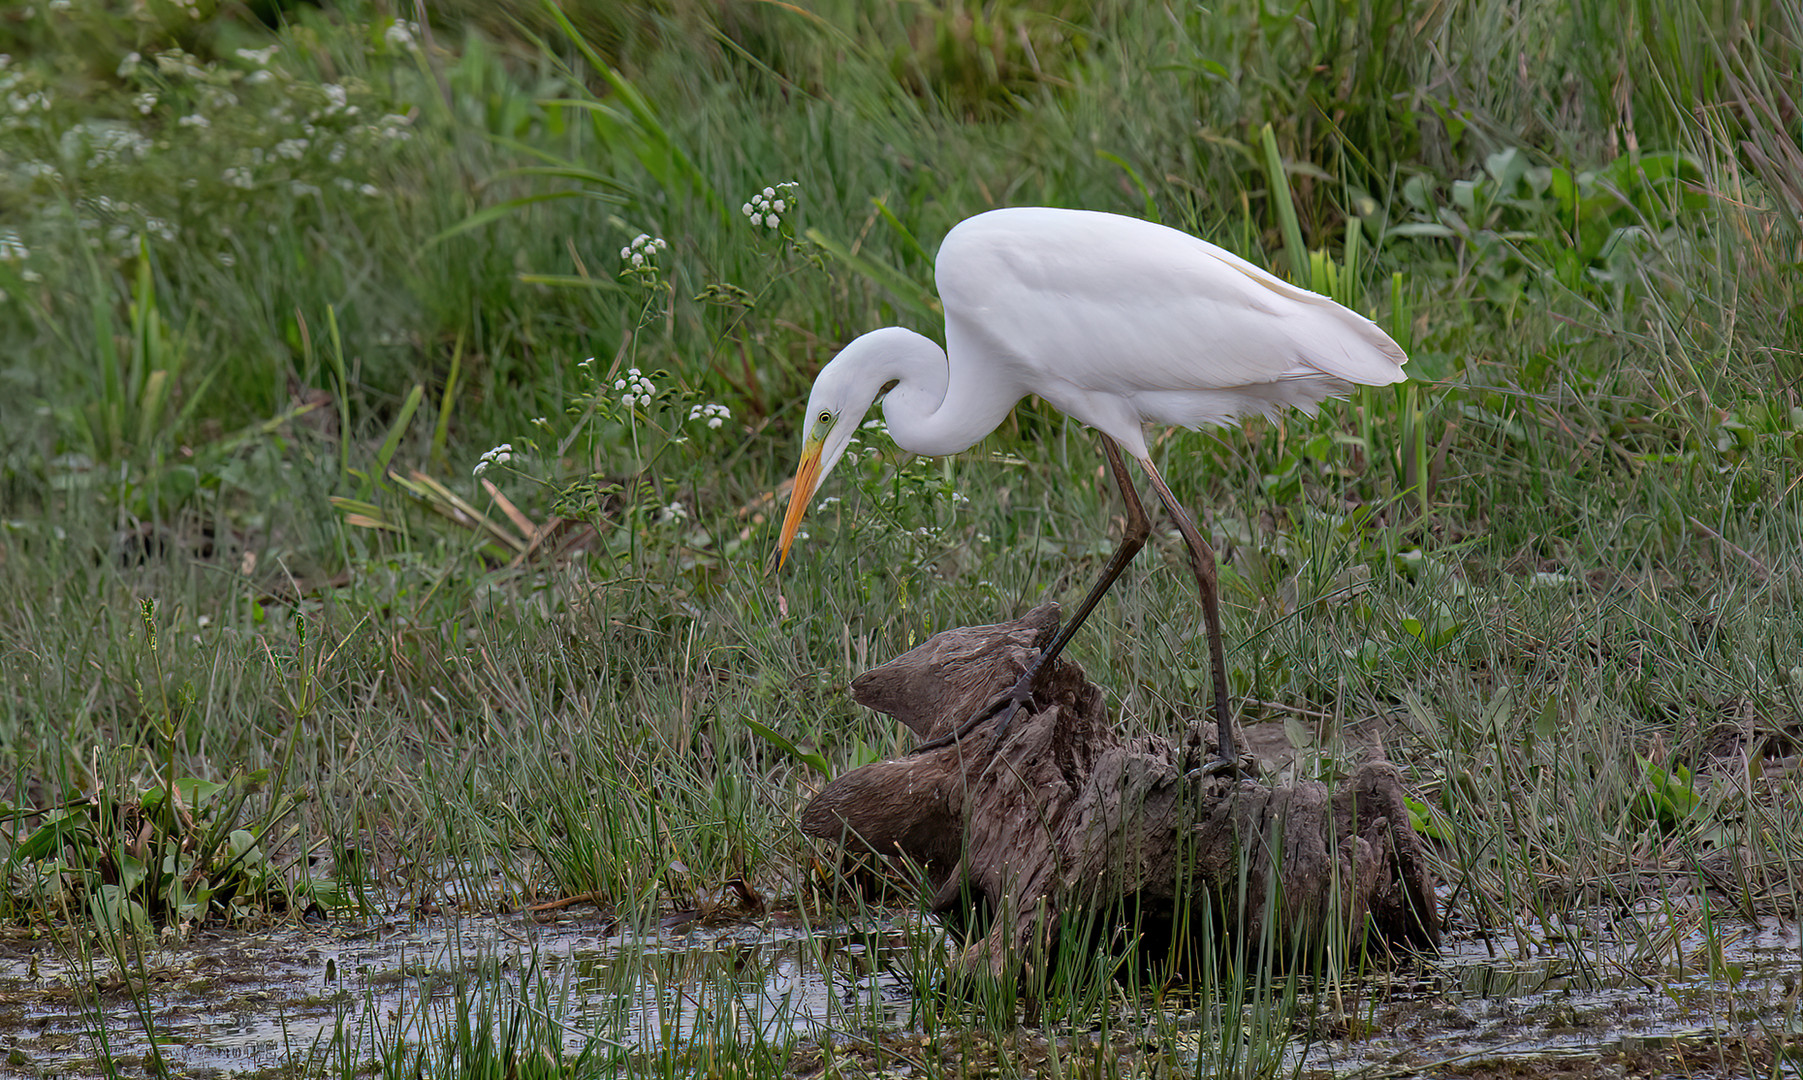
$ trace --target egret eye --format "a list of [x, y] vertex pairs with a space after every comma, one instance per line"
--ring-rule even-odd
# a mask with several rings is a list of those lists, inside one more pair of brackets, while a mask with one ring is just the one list
[[823, 425], [830, 424], [833, 415], [827, 411], [822, 411], [817, 418], [819, 423]]

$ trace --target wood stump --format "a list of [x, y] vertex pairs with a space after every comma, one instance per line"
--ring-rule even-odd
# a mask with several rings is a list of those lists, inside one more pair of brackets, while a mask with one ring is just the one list
[[[1322, 949], [1432, 948], [1438, 944], [1438, 920], [1421, 840], [1410, 826], [1399, 772], [1377, 755], [1333, 792], [1313, 780], [1276, 787], [1203, 775], [1199, 738], [1181, 747], [1154, 735], [1123, 738], [1109, 721], [1104, 694], [1073, 662], [1060, 661], [1031, 709], [1022, 709], [998, 744], [992, 718], [954, 745], [853, 770], [829, 783], [804, 809], [800, 823], [806, 833], [909, 864], [927, 877], [934, 911], [972, 933], [955, 966], [963, 974], [1004, 977], [1043, 957], [1060, 926], [1131, 926], [1146, 941], [1174, 934], [1189, 956], [1236, 941], [1281, 952], [1288, 960], [1322, 955]], [[1011, 623], [949, 630], [853, 681], [853, 699], [906, 725], [923, 743], [951, 730], [1008, 690], [1058, 626], [1057, 605], [1043, 605]]]

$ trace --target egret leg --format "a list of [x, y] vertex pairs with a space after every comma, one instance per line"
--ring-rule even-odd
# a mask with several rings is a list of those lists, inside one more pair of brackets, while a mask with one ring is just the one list
[[1217, 555], [1202, 536], [1192, 518], [1177, 500], [1150, 458], [1139, 458], [1139, 463], [1148, 475], [1164, 507], [1184, 538], [1202, 602], [1209, 649], [1218, 737], [1219, 758], [1208, 767], [1211, 772], [1223, 771], [1233, 776], [1238, 770], [1229, 705], [1217, 583]]
[[1051, 666], [1103, 596], [1145, 543], [1150, 532], [1150, 521], [1116, 443], [1108, 436], [1100, 436], [1111, 472], [1122, 492], [1126, 504], [1127, 518], [1123, 539], [1104, 568], [1102, 575], [1082, 601], [1071, 618], [1063, 624], [1053, 639], [1028, 666], [1011, 691], [963, 722], [957, 729], [920, 745], [914, 753], [926, 752], [959, 741], [986, 720], [999, 714], [1002, 718], [991, 741], [992, 746], [1000, 741], [1018, 710], [1029, 702], [1040, 678]]

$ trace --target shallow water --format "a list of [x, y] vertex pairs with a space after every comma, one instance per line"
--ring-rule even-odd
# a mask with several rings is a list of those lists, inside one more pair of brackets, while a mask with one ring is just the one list
[[769, 1040], [820, 1028], [882, 1028], [905, 1022], [910, 995], [902, 953], [911, 937], [898, 929], [807, 929], [770, 922], [709, 931], [622, 933], [576, 918], [544, 926], [524, 917], [388, 922], [356, 930], [306, 927], [261, 934], [212, 933], [144, 955], [146, 978], [126, 987], [111, 959], [10, 948], [0, 966], [0, 1068], [59, 1075], [97, 1074], [102, 1053], [129, 1064], [146, 1055], [152, 1033], [169, 1067], [192, 1073], [255, 1071], [300, 1059], [337, 1060], [333, 1042], [377, 1056], [379, 1046], [434, 1044], [457, 1019], [457, 1003], [484, 998], [507, 1007], [522, 1000], [557, 1018], [566, 1047], [650, 1048], [688, 1043], [698, 1036]]
[[[129, 1068], [143, 1061], [152, 1031], [168, 1067], [194, 1075], [253, 1072], [311, 1058], [318, 1065], [376, 1058], [398, 1046], [435, 1046], [461, 1021], [491, 1031], [522, 1010], [569, 1050], [649, 1050], [695, 1042], [766, 1044], [796, 1033], [836, 1039], [859, 1033], [917, 1029], [908, 972], [931, 949], [937, 930], [910, 917], [872, 928], [806, 927], [776, 919], [722, 929], [620, 933], [580, 916], [545, 925], [520, 916], [386, 922], [357, 929], [305, 927], [265, 934], [218, 932], [149, 953], [133, 968], [149, 975], [127, 988], [110, 959], [70, 957], [42, 941], [0, 940], [0, 1070], [20, 1075], [96, 1075], [103, 1052]], [[1350, 981], [1321, 1016], [1316, 1038], [1295, 1041], [1288, 1062], [1307, 1071], [1397, 1070], [1535, 1058], [1590, 1057], [1639, 1046], [1753, 1031], [1799, 1035], [1802, 946], [1795, 925], [1715, 923], [1715, 946], [1693, 921], [1651, 911], [1542, 930], [1537, 942], [1471, 933], [1453, 936], [1438, 959]]]
[[1713, 941], [1693, 919], [1673, 919], [1668, 912], [1644, 912], [1576, 919], [1569, 934], [1552, 927], [1528, 941], [1502, 934], [1452, 934], [1437, 958], [1419, 964], [1390, 986], [1374, 985], [1363, 1001], [1341, 1011], [1357, 1015], [1360, 1037], [1325, 1040], [1295, 1053], [1309, 1069], [1431, 1070], [1488, 1061], [1584, 1059], [1694, 1041], [1702, 1043], [1763, 1033], [1793, 1040], [1803, 1033], [1803, 1009], [1799, 1003], [1799, 976], [1803, 971], [1803, 941], [1795, 924], [1716, 921]]

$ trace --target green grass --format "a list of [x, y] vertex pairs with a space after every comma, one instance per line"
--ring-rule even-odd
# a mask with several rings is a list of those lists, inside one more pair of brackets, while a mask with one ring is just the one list
[[[1047, 4], [631, 6], [447, 6], [440, 24], [397, 34], [387, 4], [296, 5], [273, 31], [238, 12], [97, 4], [0, 20], [0, 537], [0, 919], [83, 927], [119, 877], [112, 823], [174, 785], [268, 772], [232, 820], [269, 824], [264, 901], [205, 912], [213, 920], [301, 911], [322, 886], [345, 904], [455, 892], [473, 912], [580, 894], [637, 923], [735, 876], [776, 897], [801, 897], [819, 859], [792, 823], [821, 775], [906, 749], [903, 736], [848, 703], [849, 679], [936, 631], [1078, 596], [1111, 550], [1116, 517], [1091, 434], [1032, 402], [973, 453], [904, 462], [880, 433], [839, 471], [782, 578], [765, 573], [808, 380], [843, 341], [889, 321], [934, 333], [931, 251], [953, 222], [996, 204], [1048, 203], [1143, 214], [1198, 233], [1371, 313], [1411, 351], [1411, 384], [1280, 422], [1162, 438], [1163, 471], [1221, 541], [1230, 677], [1247, 721], [1292, 719], [1307, 770], [1330, 776], [1350, 755], [1343, 732], [1381, 730], [1440, 834], [1455, 923], [1538, 941], [1552, 912], [1710, 887], [1727, 910], [1795, 917], [1803, 801], [1779, 763], [1803, 738], [1799, 600], [1803, 203], [1794, 175], [1803, 27], [1785, 5], [1634, 3], [1600, 15], [1490, 0], [1177, 7]], [[1071, 650], [1134, 728], [1169, 732], [1202, 712], [1207, 663], [1178, 543], [1159, 534]], [[480, 997], [442, 1018], [467, 1046], [400, 1068], [539, 1054], [538, 1019], [487, 1045], [502, 998]], [[1203, 1059], [1249, 1075], [1274, 1067], [1292, 1000], [1273, 990], [1253, 1051], [1217, 1030]], [[797, 181], [801, 206], [776, 233], [751, 227], [738, 206], [780, 180]], [[81, 848], [29, 844], [63, 806], [104, 805]], [[668, 240], [651, 273], [621, 275], [620, 249], [642, 232]], [[623, 408], [613, 383], [636, 366], [658, 385], [654, 402]], [[1082, 1014], [1089, 990], [1063, 988], [1044, 1015]], [[530, 526], [563, 515], [573, 531], [531, 548]], [[795, 1068], [788, 1045], [762, 1048], [757, 1071]], [[1011, 1028], [1014, 997], [965, 1029]], [[514, 460], [473, 477], [481, 453], [506, 441]], [[719, 430], [688, 417], [710, 402], [732, 411]]]

